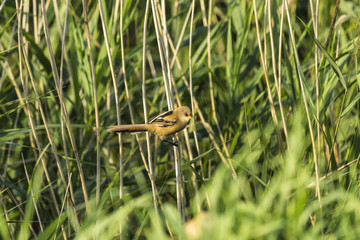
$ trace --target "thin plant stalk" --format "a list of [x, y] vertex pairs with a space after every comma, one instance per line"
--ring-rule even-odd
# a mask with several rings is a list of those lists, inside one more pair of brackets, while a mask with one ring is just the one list
[[[282, 41], [283, 31], [284, 13], [284, 1], [286, 0], [283, 0], [281, 10], [280, 31], [279, 29], [279, 43], [278, 62], [278, 95], [280, 95], [279, 100], [281, 100], [281, 90], [282, 86], [281, 84], [282, 76], [282, 72], [281, 68], [282, 64], [281, 65], [282, 55]], [[286, 141], [288, 150], [291, 151], [289, 142], [288, 137], [286, 124], [283, 112], [281, 115], [282, 117], [283, 124]], [[285, 132], [286, 130], [286, 134]]]
[[[65, 49], [65, 40], [67, 25], [68, 14], [69, 6], [69, 1], [71, 0], [68, 0], [67, 3], [65, 18], [63, 31], [62, 34], [62, 47], [61, 45], [62, 52], [61, 56], [60, 73], [60, 86], [61, 86], [60, 90], [62, 93], [63, 89], [63, 66]], [[69, 178], [71, 174], [70, 170], [69, 159], [67, 150], [67, 146], [65, 138], [65, 132], [64, 113], [62, 107], [61, 109], [61, 132], [64, 150], [66, 168], [67, 170], [68, 178]], [[70, 197], [73, 203], [75, 203], [73, 187], [71, 182], [68, 183], [70, 190]], [[74, 209], [76, 213], [76, 209], [74, 207]], [[69, 65], [68, 63], [68, 67], [69, 69]], [[77, 214], [74, 215], [77, 216]]]
[[[211, 104], [212, 116], [213, 118], [218, 131], [219, 136], [224, 149], [225, 153], [228, 158], [230, 158], [230, 155], [221, 130], [218, 119], [217, 120], [216, 112], [214, 94], [213, 85], [212, 74], [213, 73], [209, 70], [212, 69], [211, 54], [211, 36], [210, 31], [211, 33], [211, 27], [212, 5], [212, 0], [209, 0], [208, 18], [207, 33], [207, 53], [208, 63], [207, 61], [209, 71], [208, 72], [209, 84], [210, 96]], [[230, 167], [233, 168], [232, 162], [229, 160]]]
[[172, 60], [170, 66], [172, 70], [175, 62], [175, 59], [180, 48], [185, 31], [188, 21], [192, 12], [193, 6], [192, 4], [188, 11], [186, 18], [184, 22], [183, 27], [180, 34], [176, 47], [175, 52], [174, 52]]
[[154, 21], [154, 25], [157, 38], [157, 40], [161, 65], [164, 82], [165, 89], [167, 102], [168, 106], [168, 109], [171, 110], [173, 109], [173, 105], [172, 94], [169, 87], [169, 81], [167, 72], [166, 67], [166, 60], [163, 52], [164, 44], [164, 40], [160, 31], [160, 26], [161, 26], [159, 18], [159, 14], [157, 10], [157, 2], [154, 1], [156, 0], [151, 0], [153, 17]]
[[[149, 4], [150, 0], [147, 0], [146, 5], [144, 23], [143, 32], [143, 36], [142, 69], [142, 95], [144, 112], [144, 116], [145, 124], [148, 120], [148, 117], [146, 99], [146, 78], [145, 74], [146, 70], [146, 33], [148, 20]], [[154, 204], [155, 211], [158, 213], [158, 207], [156, 193], [156, 189], [155, 176], [152, 161], [151, 155], [150, 140], [150, 135], [147, 131], [146, 133], [146, 137], [147, 151], [148, 162], [152, 192]]]
[[[193, 96], [192, 67], [192, 40], [193, 26], [194, 16], [195, 2], [194, 0], [192, 1], [191, 10], [190, 33], [189, 34], [189, 71], [190, 91], [191, 105], [193, 122], [194, 130], [195, 128], [194, 134], [194, 138], [196, 138], [196, 148], [199, 156], [199, 152], [200, 152], [196, 134], [195, 114], [194, 109]], [[193, 173], [193, 179], [195, 191], [195, 197], [196, 195], [197, 204], [196, 202], [198, 212], [202, 211], [201, 210], [199, 200], [198, 186], [197, 185], [196, 176], [194, 172]], [[191, 156], [190, 161], [193, 160]], [[195, 164], [192, 166], [195, 167]], [[191, 151], [188, 152], [191, 153]]]
[[[67, 2], [63, 31], [61, 31], [61, 26], [58, 8], [57, 2], [55, 0], [54, 3], [54, 11], [55, 13], [58, 30], [62, 37], [61, 38], [61, 53], [60, 76], [60, 90], [62, 93], [63, 89], [63, 72], [64, 58], [69, 74], [69, 78], [70, 82], [74, 82], [72, 80], [72, 71], [70, 66], [69, 59], [66, 48], [65, 47], [65, 41], [67, 25], [68, 20], [69, 4], [69, 0]], [[60, 117], [61, 125], [61, 135], [63, 143], [64, 152], [65, 158], [65, 163], [68, 177], [69, 179], [70, 173], [70, 169], [68, 152], [67, 147], [65, 134], [65, 130], [64, 115], [63, 108], [61, 108], [61, 119]], [[68, 183], [68, 184], [70, 188], [70, 196], [73, 203], [75, 203], [73, 187], [71, 182]], [[34, 29], [35, 33], [34, 35], [36, 36], [38, 35], [36, 29]], [[36, 14], [34, 17], [34, 24], [36, 21]], [[36, 12], [36, 2], [34, 8]], [[75, 214], [76, 217], [79, 214]], [[76, 211], [75, 207], [73, 210]], [[36, 23], [35, 26], [33, 27], [36, 27]]]
[[[198, 140], [197, 136], [197, 132], [195, 120], [196, 120], [195, 115], [194, 100], [192, 76], [192, 50], [191, 52], [192, 46], [191, 48], [192, 42], [193, 24], [194, 20], [195, 2], [194, 0], [192, 3], [191, 15], [190, 32], [189, 37], [190, 35], [189, 48], [189, 71], [190, 91], [191, 109], [193, 120], [193, 127], [194, 139], [197, 152], [198, 155], [200, 155], [200, 149]], [[201, 172], [203, 172], [202, 162], [200, 159], [199, 163], [200, 161]]]
[[100, 200], [100, 195], [101, 173], [100, 168], [101, 170], [100, 153], [101, 148], [100, 144], [101, 142], [100, 135], [99, 114], [98, 107], [98, 103], [96, 83], [95, 67], [93, 54], [91, 44], [91, 38], [89, 30], [87, 10], [87, 4], [85, 0], [83, 3], [83, 8], [85, 25], [87, 41], [88, 51], [89, 49], [89, 54], [91, 69], [91, 77], [93, 90], [94, 100], [95, 123], [96, 143], [97, 141], [96, 148], [97, 148], [96, 153], [96, 205], [98, 205]]
[[120, 0], [116, 0], [114, 9], [113, 24], [112, 34], [115, 35], [117, 23], [118, 14], [119, 10]]
[[203, 24], [206, 28], [208, 24], [207, 23], [206, 14], [206, 10], [204, 2], [204, 0], [200, 0], [200, 5], [202, 17]]
[[[81, 166], [79, 154], [76, 146], [75, 139], [72, 128], [70, 120], [62, 91], [60, 91], [60, 85], [59, 76], [57, 70], [54, 56], [50, 39], [48, 26], [45, 7], [44, 0], [41, 0], [42, 11], [43, 13], [44, 31], [47, 44], [49, 52], [51, 66], [53, 74], [54, 80], [59, 97], [59, 101], [65, 117], [65, 121], [72, 146], [76, 160], [79, 172], [80, 177], [80, 181], [81, 181], [85, 205], [87, 212], [91, 212], [88, 201], [88, 196], [85, 184], [84, 174]], [[31, 79], [32, 77], [31, 71], [29, 71], [30, 77]], [[65, 188], [67, 185], [65, 179], [63, 181], [65, 184]], [[52, 141], [50, 136], [49, 140]], [[61, 174], [61, 167], [60, 169], [59, 168]], [[35, 86], [34, 89], [35, 91]], [[40, 110], [41, 112], [41, 107]], [[55, 153], [56, 156], [56, 152]]]
[[302, 95], [306, 113], [308, 123], [311, 139], [313, 151], [314, 163], [315, 167], [316, 183], [316, 193], [318, 200], [320, 204], [320, 210], [321, 208], [321, 198], [319, 182], [319, 178], [318, 163], [317, 159], [316, 148], [313, 131], [311, 121], [310, 115], [304, 89], [303, 82], [304, 80], [301, 73], [300, 74], [301, 68], [299, 58], [297, 52], [294, 35], [293, 36], [293, 31], [290, 18], [290, 14], [288, 4], [286, 0], [285, 3], [285, 10], [286, 10], [289, 29], [291, 40], [292, 46], [294, 51], [297, 68], [298, 74], [301, 90]]
[[[173, 110], [173, 100], [170, 86], [166, 66], [169, 66], [169, 63], [164, 62], [166, 61], [169, 62], [169, 59], [164, 56], [165, 55], [163, 51], [164, 47], [164, 39], [168, 36], [164, 32], [161, 36], [160, 29], [161, 24], [158, 20], [158, 14], [155, 0], [151, 0], [153, 17], [159, 52], [160, 60], [161, 63], [163, 76], [166, 95], [169, 110]], [[178, 148], [174, 146], [175, 167], [176, 177], [176, 182], [177, 204], [177, 208], [179, 217], [181, 222], [185, 221], [184, 220], [183, 211], [183, 202], [181, 186], [182, 186], [181, 181], [182, 177], [181, 176], [181, 163], [179, 158], [180, 154]], [[166, 19], [163, 15], [164, 21], [166, 26]], [[165, 8], [164, 1], [162, 8]]]
[[[273, 36], [271, 20], [272, 19], [271, 10], [271, 0], [269, 0], [269, 3], [267, 8], [268, 10], [268, 22], [269, 26], [270, 42], [272, 62], [273, 69], [273, 73], [275, 85], [277, 92], [278, 99], [280, 112], [282, 120], [284, 133], [287, 147], [289, 147], [288, 135], [286, 123], [282, 104], [281, 95], [281, 88], [279, 80], [279, 76], [281, 75], [281, 71], [277, 73], [276, 64], [275, 52]], [[279, 26], [282, 28], [282, 25]]]
[[[104, 20], [103, 11], [101, 3], [101, 1], [99, 0], [98, 2], [101, 21], [104, 35], [108, 58], [111, 74], [111, 76], [113, 84], [115, 103], [116, 112], [117, 120], [117, 124], [120, 125], [121, 123], [120, 109], [119, 102], [119, 96], [117, 83], [114, 71], [114, 65], [113, 67], [112, 57], [109, 44], [106, 27]], [[119, 163], [120, 169], [119, 198], [121, 199], [123, 195], [123, 158], [124, 160], [123, 153], [122, 134], [118, 134], [119, 150]], [[87, 1], [83, 0], [83, 5], [85, 9], [86, 6], [86, 2]]]
[[[170, 58], [169, 54], [168, 33], [166, 21], [167, 21], [166, 14], [166, 9], [165, 0], [162, 0], [162, 15], [158, 14], [162, 17], [162, 25], [163, 29], [162, 33], [162, 37], [165, 49], [165, 60], [168, 78], [163, 80], [168, 82], [168, 88], [165, 95], [169, 96], [171, 105], [170, 104], [170, 109], [174, 109], [174, 101], [172, 92], [171, 81], [170, 81], [172, 74], [170, 67]], [[182, 217], [182, 222], [185, 222], [185, 201], [184, 184], [182, 171], [181, 154], [180, 150], [181, 146], [179, 144], [179, 147], [173, 146], [174, 154], [175, 167], [176, 177], [176, 181], [177, 197], [181, 205], [181, 213], [180, 217]], [[173, 138], [174, 140], [178, 139], [178, 134]]]
[[[276, 114], [275, 108], [270, 86], [269, 81], [268, 70], [266, 62], [266, 58], [264, 56], [264, 52], [262, 49], [260, 35], [258, 19], [256, 7], [256, 0], [253, 0], [254, 17], [255, 17], [256, 32], [258, 44], [260, 55], [261, 65], [263, 66], [263, 70], [266, 82], [267, 90], [268, 94], [268, 98], [270, 105], [270, 109], [273, 120], [276, 127], [276, 132], [280, 146], [281, 151], [284, 152], [281, 134], [278, 127], [278, 120]], [[266, 42], [265, 40], [264, 43]]]
[[[314, 68], [316, 95], [316, 117], [319, 121], [316, 121], [317, 131], [317, 150], [320, 158], [321, 139], [320, 136], [321, 121], [320, 120], [320, 100], [319, 79], [318, 62], [319, 54], [319, 50], [316, 44], [314, 44], [314, 48], [315, 53], [314, 58], [314, 64], [315, 70]], [[315, 38], [318, 39], [318, 2], [316, 2], [315, 10], [314, 7], [313, 0], [309, 0], [311, 13], [313, 20], [313, 25]]]
[[161, 20], [163, 29], [162, 36], [163, 41], [165, 49], [165, 59], [167, 74], [168, 78], [167, 76], [168, 90], [167, 95], [169, 95], [171, 104], [170, 106], [172, 107], [170, 110], [174, 108], [173, 102], [174, 104], [174, 102], [172, 94], [172, 88], [170, 83], [171, 75], [170, 63], [169, 50], [168, 37], [167, 39], [168, 33], [167, 27], [166, 20], [167, 22], [166, 13], [166, 9], [165, 0], [162, 0], [162, 16]]

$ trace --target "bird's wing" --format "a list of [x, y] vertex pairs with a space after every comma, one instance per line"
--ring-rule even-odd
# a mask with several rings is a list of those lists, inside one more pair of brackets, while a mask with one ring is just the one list
[[156, 116], [148, 121], [147, 124], [153, 124], [162, 127], [166, 127], [173, 126], [176, 122], [176, 120], [169, 117], [172, 113], [173, 115], [173, 111], [168, 111], [163, 113], [162, 113]]

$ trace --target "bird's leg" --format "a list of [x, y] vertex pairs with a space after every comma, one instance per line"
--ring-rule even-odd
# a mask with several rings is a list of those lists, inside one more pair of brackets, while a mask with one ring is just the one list
[[166, 140], [168, 139], [164, 139], [162, 140], [174, 146], [178, 146], [178, 145], [177, 141], [173, 142]]

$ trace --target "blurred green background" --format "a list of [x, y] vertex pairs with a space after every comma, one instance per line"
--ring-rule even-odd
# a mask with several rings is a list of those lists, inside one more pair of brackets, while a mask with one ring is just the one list
[[[281, 239], [355, 239], [360, 235], [359, 166], [360, 149], [359, 118], [360, 81], [358, 61], [360, 1], [252, 1], [248, 0], [210, 1], [118, 1], [15, 0], [2, 2], [0, 9], [0, 49], [1, 53], [0, 96], [0, 239]], [[153, 136], [107, 133], [106, 127], [118, 124], [144, 123], [149, 118], [167, 110], [172, 103], [190, 106], [194, 117], [186, 130], [178, 134], [179, 147], [175, 148]]]

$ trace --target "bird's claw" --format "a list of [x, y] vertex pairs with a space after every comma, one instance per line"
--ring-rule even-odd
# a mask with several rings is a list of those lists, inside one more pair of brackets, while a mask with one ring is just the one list
[[164, 141], [174, 146], [178, 146], [178, 142], [177, 141], [173, 142], [169, 141], [165, 139], [164, 140]]

